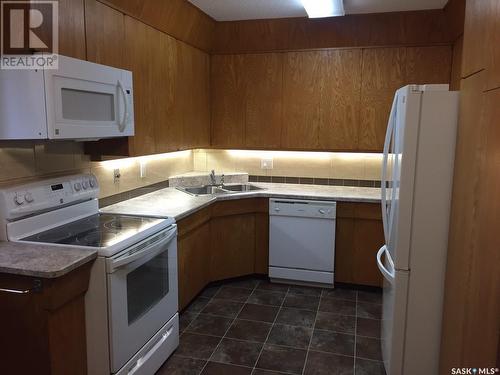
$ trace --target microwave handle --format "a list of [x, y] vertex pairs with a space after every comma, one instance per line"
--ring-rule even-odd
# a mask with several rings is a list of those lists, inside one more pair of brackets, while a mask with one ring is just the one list
[[133, 253], [127, 256], [108, 259], [107, 268], [107, 273], [113, 273], [118, 269], [123, 267], [143, 257], [148, 256], [155, 255], [160, 253], [164, 251], [163, 246], [170, 242], [177, 234], [177, 227], [175, 224], [172, 228], [166, 231], [167, 232], [166, 236], [150, 244], [143, 249], [139, 251]]
[[118, 87], [120, 90], [122, 95], [124, 107], [124, 112], [123, 117], [119, 122], [118, 127], [120, 131], [120, 132], [124, 132], [126, 125], [126, 121], [128, 117], [128, 102], [126, 93], [122, 83], [121, 80], [118, 80]]

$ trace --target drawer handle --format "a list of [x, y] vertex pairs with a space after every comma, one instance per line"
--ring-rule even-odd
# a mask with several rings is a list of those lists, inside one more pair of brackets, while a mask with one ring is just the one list
[[0, 288], [0, 292], [3, 292], [13, 294], [23, 294], [36, 293], [41, 292], [42, 288], [42, 284], [41, 280], [37, 279], [35, 279], [33, 283], [35, 285], [31, 288], [27, 289], [20, 289], [4, 288]]

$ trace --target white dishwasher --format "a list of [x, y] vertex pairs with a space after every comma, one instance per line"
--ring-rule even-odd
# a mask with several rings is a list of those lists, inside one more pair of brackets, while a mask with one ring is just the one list
[[270, 199], [269, 276], [272, 280], [295, 281], [300, 283], [323, 284], [333, 286], [334, 278], [335, 234], [336, 202], [287, 199], [276, 199]]

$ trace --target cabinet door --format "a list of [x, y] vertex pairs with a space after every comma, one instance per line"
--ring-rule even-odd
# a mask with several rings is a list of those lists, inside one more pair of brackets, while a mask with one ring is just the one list
[[487, 30], [487, 15], [490, 1], [497, 2], [497, 0], [467, 0], [466, 5], [464, 29], [463, 54], [462, 67], [462, 77], [464, 78], [485, 68], [485, 48], [490, 48], [490, 46], [485, 47], [485, 37]]
[[451, 72], [453, 52], [451, 46], [433, 46], [429, 47], [409, 47], [406, 51], [406, 61], [405, 84], [446, 84], [450, 83]]
[[242, 74], [243, 68], [243, 55], [217, 55], [212, 57], [211, 62], [211, 104], [212, 146], [218, 148], [244, 148], [246, 99], [245, 94], [245, 81]]
[[281, 144], [282, 112], [282, 83], [283, 55], [276, 53], [268, 53], [266, 54], [255, 54], [243, 55], [243, 74], [245, 82], [246, 93], [245, 98], [245, 146], [252, 148], [279, 148]]
[[320, 52], [313, 51], [311, 52], [297, 52], [287, 53], [284, 55], [283, 82], [283, 117], [282, 146], [288, 149], [317, 149], [319, 145], [319, 129], [321, 106], [321, 87], [320, 83], [324, 77], [322, 75], [322, 65], [324, 62]]
[[186, 307], [197, 294], [207, 285], [210, 280], [209, 269], [208, 265], [210, 262], [210, 225], [207, 221], [206, 223], [193, 230], [184, 236], [179, 238], [178, 243], [178, 271], [179, 293], [179, 309], [181, 310]]
[[93, 62], [125, 69], [124, 57], [125, 43], [125, 33], [124, 16], [122, 13], [95, 0], [85, 0], [85, 19], [87, 47], [87, 60]]
[[61, 0], [58, 2], [59, 8], [59, 54], [80, 59], [86, 59], [85, 38], [85, 23], [84, 0]]
[[175, 117], [176, 121], [172, 125], [179, 129], [182, 134], [182, 142], [175, 146], [179, 149], [184, 149], [206, 147], [210, 146], [210, 87], [209, 83], [210, 73], [210, 60], [209, 55], [182, 42], [177, 41], [177, 81], [175, 95], [175, 107], [176, 113]]
[[254, 273], [255, 253], [255, 214], [242, 214], [238, 215], [225, 216], [212, 218], [211, 225], [211, 253], [210, 272], [212, 281], [219, 280], [252, 274]]
[[406, 52], [405, 48], [372, 48], [374, 49], [363, 49], [362, 75], [363, 79], [362, 83], [361, 96], [359, 140], [359, 149], [363, 151], [380, 151], [383, 147], [389, 114], [395, 91], [404, 85], [405, 81], [405, 60]]
[[500, 87], [500, 11], [500, 1], [496, 0], [488, 0], [489, 5], [487, 29], [486, 34], [486, 39], [483, 45], [487, 48], [486, 53], [486, 85], [485, 89], [488, 90]]
[[172, 144], [178, 142], [179, 136], [173, 126], [173, 112], [175, 81], [176, 47], [174, 39], [130, 17], [125, 16], [125, 38], [127, 50], [125, 58], [127, 68], [133, 72], [134, 76], [135, 135], [131, 140], [132, 156], [145, 155], [163, 152], [172, 150]]
[[376, 254], [380, 247], [384, 244], [384, 240], [380, 206], [376, 204], [350, 203], [339, 203], [337, 209], [336, 236], [335, 261], [335, 281], [339, 282], [362, 285], [375, 286], [382, 286], [382, 277], [378, 269], [376, 262]]
[[319, 132], [319, 148], [323, 150], [357, 150], [361, 78], [361, 50], [336, 50], [332, 51], [321, 52], [323, 62], [322, 66], [323, 70], [321, 84], [321, 94]]
[[269, 216], [268, 212], [263, 213], [259, 212], [255, 214], [255, 265], [254, 272], [260, 274], [268, 274], [269, 258]]

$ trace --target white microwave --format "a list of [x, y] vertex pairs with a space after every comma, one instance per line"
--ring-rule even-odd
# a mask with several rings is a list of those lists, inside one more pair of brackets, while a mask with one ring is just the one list
[[5, 140], [34, 139], [54, 139], [91, 140], [134, 135], [134, 122], [132, 72], [59, 55], [58, 69], [44, 70], [0, 70], [0, 139]]

